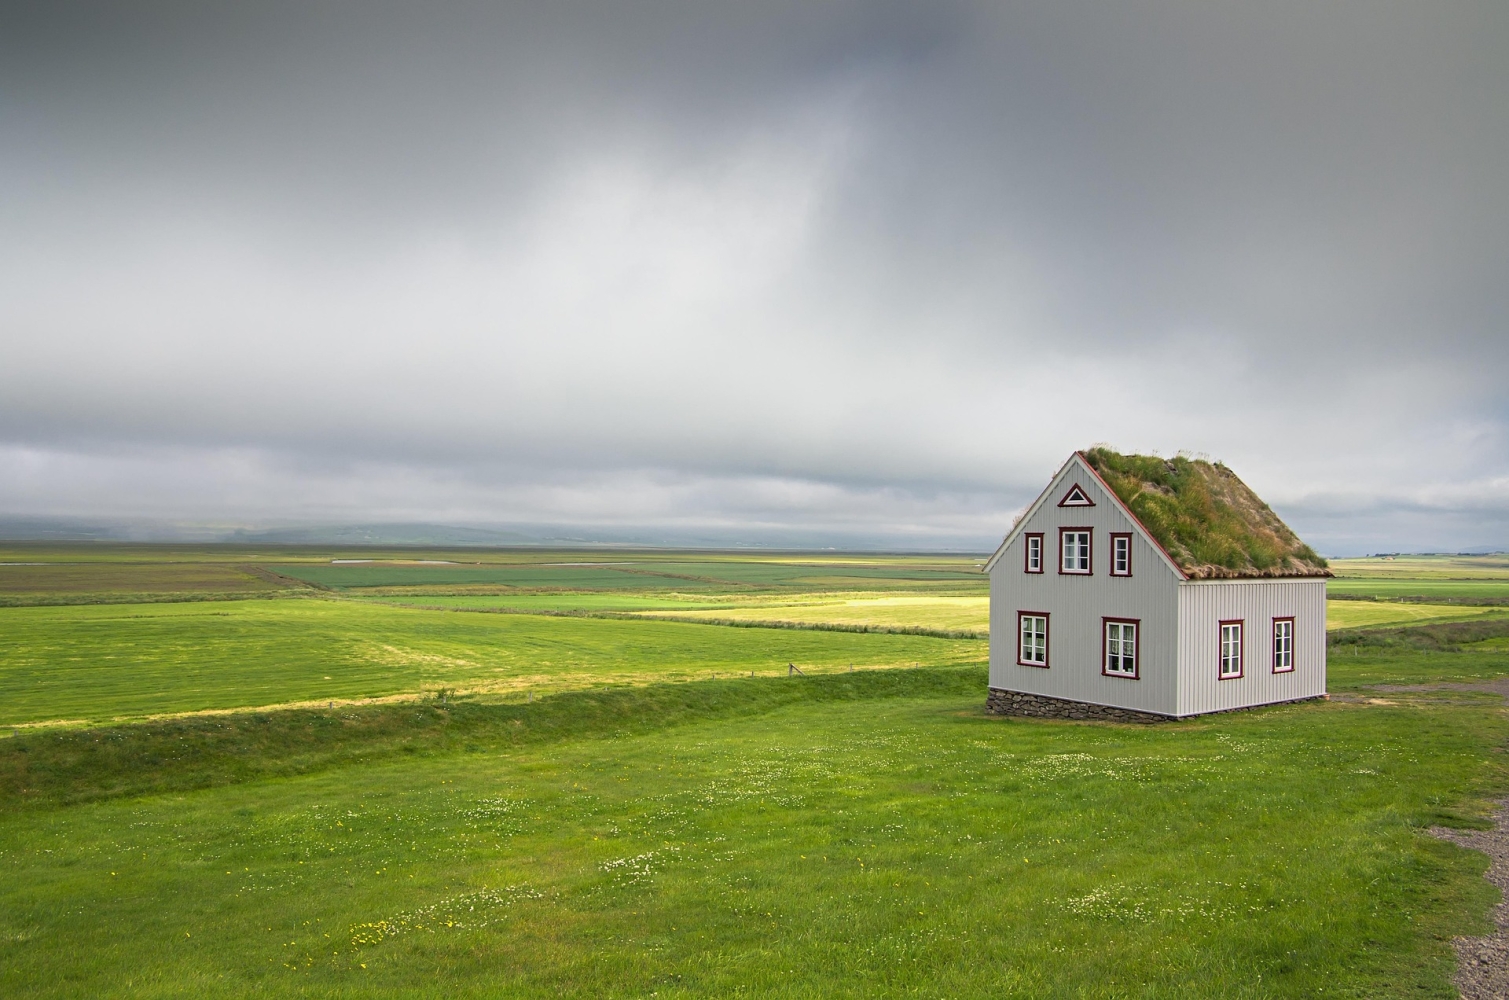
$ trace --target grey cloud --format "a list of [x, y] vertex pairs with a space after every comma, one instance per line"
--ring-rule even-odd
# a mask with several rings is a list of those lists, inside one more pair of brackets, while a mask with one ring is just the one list
[[529, 520], [567, 494], [579, 523], [783, 524], [836, 532], [848, 517], [884, 531], [992, 538], [1070, 449], [1103, 440], [1128, 448], [1203, 450], [1224, 458], [1284, 511], [1340, 544], [1393, 548], [1392, 536], [1508, 539], [1505, 270], [1509, 262], [1509, 12], [1500, 5], [1025, 4], [49, 5], [0, 10], [0, 444], [7, 446], [0, 512], [197, 516]]

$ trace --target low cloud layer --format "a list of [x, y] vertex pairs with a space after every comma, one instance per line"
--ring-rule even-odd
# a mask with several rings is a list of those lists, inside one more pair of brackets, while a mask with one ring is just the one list
[[1509, 546], [1509, 295], [1501, 278], [1509, 265], [1509, 12], [1499, 5], [1216, 8], [1209, 5], [735, 5], [648, 4], [625, 6], [144, 5], [51, 7], [2, 15], [0, 57], [0, 513], [270, 524], [392, 520], [642, 527], [681, 537], [851, 539], [989, 547], [1072, 449], [1103, 441], [1124, 449], [1203, 452], [1224, 459], [1318, 547], [1331, 552]]

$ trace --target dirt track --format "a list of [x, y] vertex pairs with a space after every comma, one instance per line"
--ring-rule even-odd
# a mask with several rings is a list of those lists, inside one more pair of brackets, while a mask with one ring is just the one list
[[[1494, 934], [1478, 937], [1458, 937], [1453, 940], [1459, 963], [1455, 981], [1464, 1000], [1509, 1000], [1509, 800], [1504, 800], [1494, 816], [1495, 826], [1488, 830], [1467, 830], [1433, 827], [1428, 830], [1432, 835], [1465, 848], [1482, 851], [1491, 860], [1484, 877], [1501, 891], [1501, 901], [1493, 910]], [[1434, 690], [1487, 691], [1509, 697], [1509, 677], [1478, 683], [1445, 683], [1409, 686], [1395, 685], [1377, 685], [1375, 690], [1399, 693]]]
[[1470, 849], [1479, 850], [1487, 854], [1491, 862], [1485, 877], [1502, 891], [1503, 899], [1492, 913], [1496, 932], [1484, 937], [1458, 937], [1453, 941], [1458, 957], [1458, 969], [1455, 980], [1464, 1000], [1498, 1000], [1509, 997], [1509, 804], [1505, 804], [1495, 815], [1495, 826], [1490, 830], [1471, 831], [1434, 827], [1429, 830], [1432, 835]]

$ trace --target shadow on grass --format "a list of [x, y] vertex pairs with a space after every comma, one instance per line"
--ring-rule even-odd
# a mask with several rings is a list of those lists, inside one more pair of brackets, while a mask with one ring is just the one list
[[309, 773], [338, 766], [400, 756], [479, 751], [573, 737], [619, 737], [722, 716], [749, 716], [801, 702], [834, 702], [897, 697], [978, 696], [983, 707], [987, 668], [980, 666], [877, 670], [807, 677], [699, 681], [561, 693], [529, 704], [501, 704], [437, 695], [415, 702], [318, 710], [297, 709], [197, 717], [97, 728], [29, 733], [0, 741], [0, 812], [60, 806], [107, 798], [211, 787], [271, 777]]

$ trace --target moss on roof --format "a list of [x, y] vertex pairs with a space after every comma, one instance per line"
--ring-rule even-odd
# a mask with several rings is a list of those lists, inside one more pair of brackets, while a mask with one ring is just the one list
[[1191, 579], [1332, 576], [1324, 559], [1303, 543], [1251, 489], [1223, 464], [1187, 458], [1121, 454], [1099, 446], [1081, 454]]

